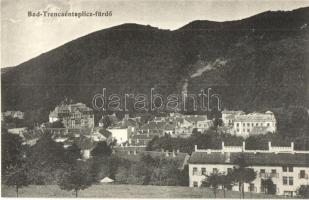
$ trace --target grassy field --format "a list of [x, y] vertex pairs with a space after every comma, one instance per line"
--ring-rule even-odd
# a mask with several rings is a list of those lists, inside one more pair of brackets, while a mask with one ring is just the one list
[[[194, 188], [174, 186], [152, 186], [130, 185], [117, 185], [114, 184], [110, 185], [95, 185], [85, 190], [79, 192], [79, 197], [90, 197], [113, 198], [214, 198], [214, 194], [210, 189], [206, 188]], [[36, 185], [33, 185], [20, 189], [19, 193], [19, 197], [75, 197], [73, 192], [61, 190], [57, 185], [40, 186]], [[1, 197], [15, 197], [16, 195], [14, 188], [2, 185]], [[283, 198], [278, 196], [250, 193], [246, 193], [244, 198]], [[226, 193], [226, 197], [231, 198], [239, 198], [240, 196], [239, 192], [227, 191]], [[218, 190], [217, 198], [223, 198], [223, 191]]]

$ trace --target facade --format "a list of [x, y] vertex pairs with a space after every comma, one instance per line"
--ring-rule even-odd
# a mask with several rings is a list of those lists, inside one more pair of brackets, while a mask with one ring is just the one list
[[94, 117], [93, 110], [82, 103], [78, 103], [74, 104], [62, 104], [56, 107], [49, 115], [49, 122], [51, 123], [59, 120], [63, 123], [66, 128], [93, 128], [94, 126]]
[[222, 111], [222, 119], [224, 127], [227, 129], [226, 132], [239, 136], [246, 137], [253, 135], [265, 134], [269, 132], [273, 133], [277, 131], [277, 124], [276, 119], [274, 115], [271, 111], [268, 111], [264, 113], [252, 113], [246, 114], [242, 111], [228, 111], [224, 110], [226, 111]]
[[[254, 170], [257, 174], [256, 180], [249, 184], [246, 183], [244, 188], [245, 192], [250, 192], [263, 193], [265, 192], [261, 184], [261, 180], [270, 178], [276, 186], [276, 194], [278, 195], [295, 196], [297, 190], [300, 186], [309, 184], [308, 173], [309, 175], [309, 151], [295, 151], [293, 142], [290, 147], [272, 147], [270, 142], [268, 150], [245, 150], [245, 143], [241, 146], [224, 146], [224, 142], [222, 145], [222, 149], [210, 150], [212, 149], [198, 149], [195, 146], [195, 152], [193, 152], [189, 160], [189, 183], [190, 187], [200, 187], [206, 175], [215, 171], [222, 172], [226, 174], [236, 166], [237, 166], [236, 160], [242, 155], [250, 161]], [[237, 184], [231, 190], [239, 191]]]
[[273, 113], [269, 111], [265, 112], [267, 113], [252, 113], [244, 115], [236, 115], [233, 124], [233, 134], [240, 136], [247, 137], [250, 135], [264, 134], [268, 132], [272, 132], [272, 133], [277, 131], [277, 123], [275, 117]]

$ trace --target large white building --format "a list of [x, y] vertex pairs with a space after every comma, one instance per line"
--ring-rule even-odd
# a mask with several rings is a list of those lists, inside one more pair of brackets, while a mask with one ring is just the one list
[[277, 131], [277, 124], [276, 119], [274, 115], [271, 111], [268, 111], [264, 113], [253, 113], [245, 114], [244, 112], [240, 111], [222, 111], [222, 119], [224, 126], [229, 128], [228, 131], [230, 133], [238, 136], [247, 137], [251, 135], [266, 134], [267, 132], [271, 132], [272, 133]]
[[[309, 151], [295, 151], [293, 142], [290, 147], [274, 147], [269, 143], [269, 150], [246, 150], [244, 142], [242, 146], [224, 146], [224, 142], [222, 145], [222, 149], [213, 150], [209, 149], [198, 149], [195, 146], [195, 152], [193, 152], [189, 160], [189, 183], [190, 187], [200, 187], [206, 175], [215, 171], [222, 172], [226, 174], [236, 166], [237, 166], [236, 160], [243, 154], [251, 163], [252, 167], [257, 174], [256, 180], [249, 184], [246, 183], [244, 188], [245, 192], [249, 192], [264, 193], [264, 189], [261, 186], [261, 180], [271, 178], [276, 187], [276, 194], [281, 195], [294, 196], [298, 188], [302, 185], [308, 185], [309, 181], [308, 177], [309, 171]], [[236, 184], [231, 190], [239, 191], [239, 188]]]

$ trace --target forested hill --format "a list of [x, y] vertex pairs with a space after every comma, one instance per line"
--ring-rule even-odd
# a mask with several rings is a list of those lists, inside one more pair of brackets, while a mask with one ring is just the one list
[[286, 12], [265, 12], [242, 20], [226, 22], [194, 21], [175, 31], [163, 30], [153, 27], [134, 24], [125, 24], [95, 32], [67, 43], [15, 67], [10, 68], [1, 73], [2, 83], [2, 110], [36, 110], [41, 109], [50, 110], [66, 96], [91, 105], [93, 95], [106, 88], [109, 93], [114, 92], [138, 93], [149, 92], [152, 87], [162, 94], [179, 93], [185, 88], [190, 92], [196, 92], [203, 88], [212, 87], [215, 92], [221, 94], [224, 108], [232, 109], [257, 110], [293, 105], [300, 105], [309, 107], [308, 81], [309, 45], [309, 7]]

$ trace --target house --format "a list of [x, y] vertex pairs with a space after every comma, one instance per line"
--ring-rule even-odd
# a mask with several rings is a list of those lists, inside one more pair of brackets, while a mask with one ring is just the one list
[[[189, 187], [200, 187], [206, 175], [216, 171], [220, 172], [229, 173], [233, 168], [237, 166], [237, 160], [240, 156], [244, 156], [246, 160], [250, 160], [251, 167], [257, 174], [256, 178], [251, 184], [245, 183], [244, 192], [248, 192], [265, 193], [264, 189], [261, 185], [262, 180], [270, 178], [275, 185], [277, 195], [295, 196], [297, 190], [300, 186], [309, 184], [308, 176], [309, 170], [309, 151], [298, 151], [294, 149], [294, 144], [292, 143], [290, 147], [274, 147], [269, 143], [269, 150], [245, 150], [245, 143], [241, 146], [224, 146], [224, 142], [222, 145], [222, 149], [198, 149], [195, 145], [195, 150], [192, 154], [189, 160]], [[236, 184], [231, 190], [239, 191], [239, 188]]]
[[135, 131], [136, 133], [136, 129], [138, 126], [138, 122], [133, 119], [129, 118], [128, 114], [124, 116], [123, 120], [119, 121], [115, 124], [109, 127], [107, 130], [112, 133], [112, 137], [117, 140], [117, 144], [122, 144], [128, 142], [130, 135], [133, 135]]
[[59, 120], [63, 123], [66, 128], [93, 128], [94, 126], [94, 117], [93, 110], [82, 103], [70, 104], [66, 104], [62, 103], [61, 105], [56, 106], [54, 110], [50, 112], [49, 117], [49, 122], [51, 123]]

